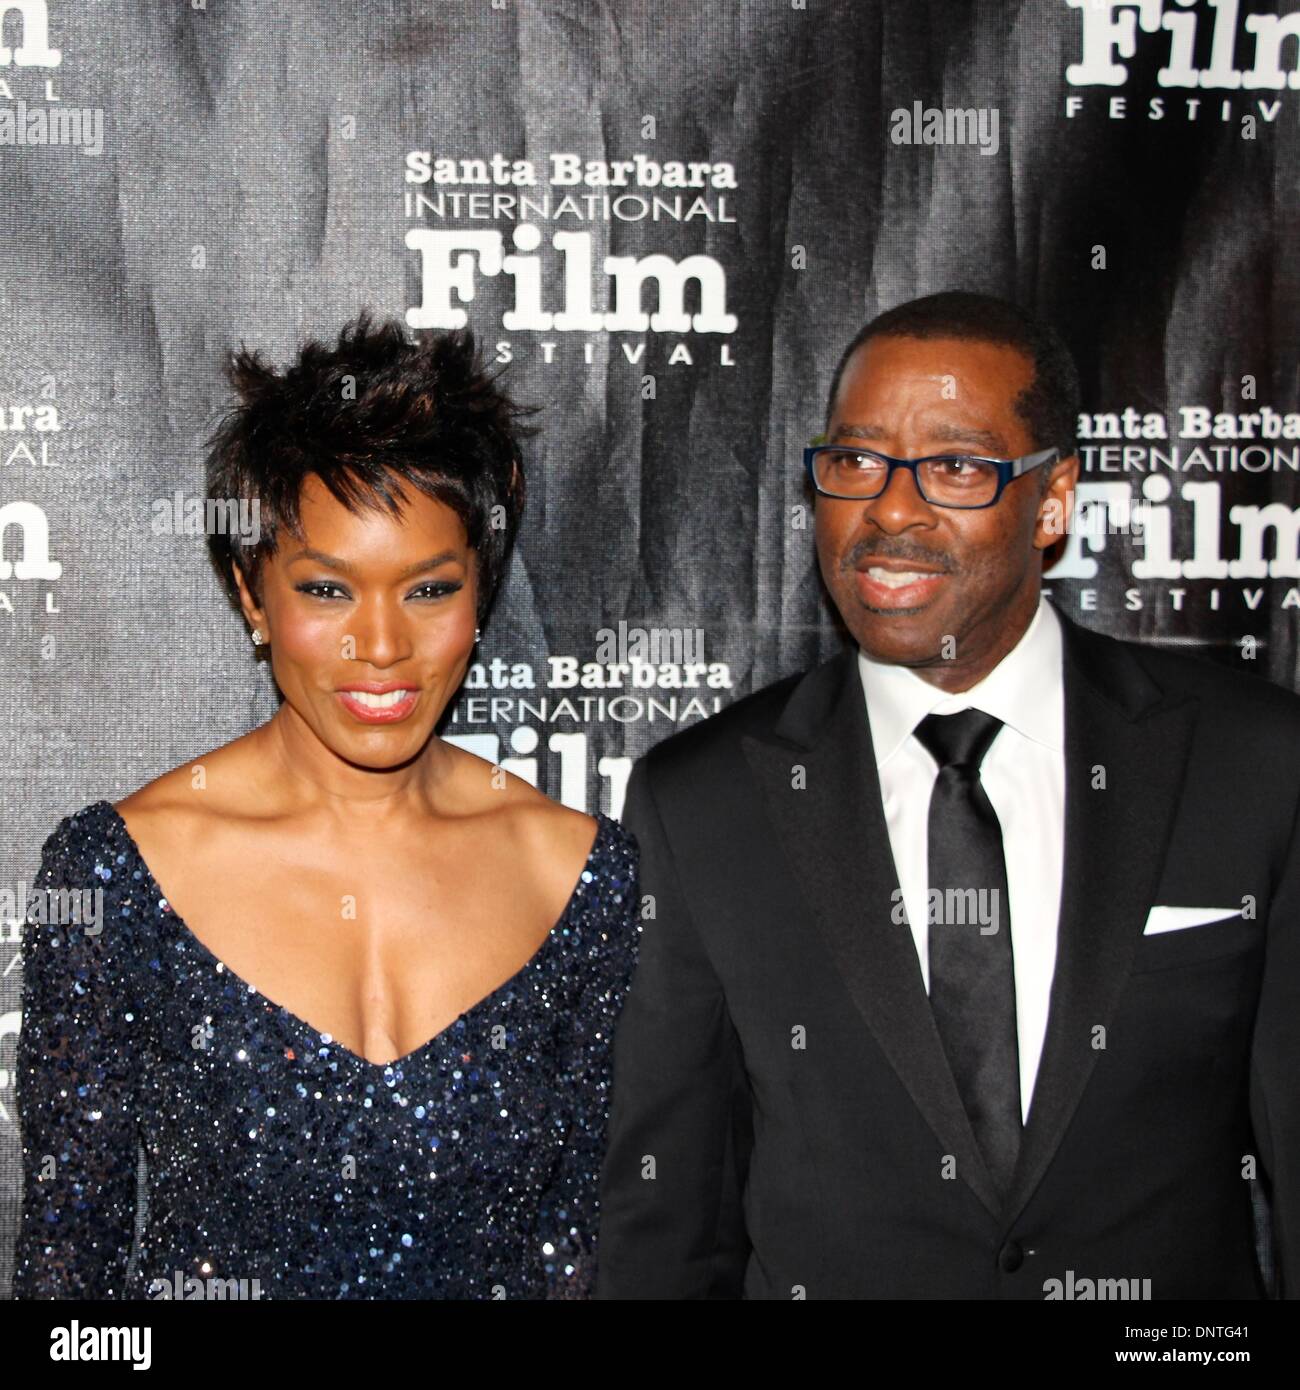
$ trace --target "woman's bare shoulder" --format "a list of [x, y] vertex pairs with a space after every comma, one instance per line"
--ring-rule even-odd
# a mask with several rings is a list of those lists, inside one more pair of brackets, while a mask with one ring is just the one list
[[531, 866], [536, 881], [549, 886], [553, 892], [570, 890], [593, 847], [600, 827], [597, 819], [554, 800], [523, 779], [470, 754], [464, 754], [473, 761], [461, 764], [460, 771], [472, 789], [475, 812], [484, 816], [490, 831], [512, 846], [517, 857]]
[[540, 892], [552, 907], [552, 915], [558, 915], [573, 894], [580, 875], [586, 867], [599, 834], [599, 824], [593, 817], [565, 806], [537, 792], [537, 800], [520, 806], [516, 813], [515, 834], [521, 847], [521, 857], [527, 861]]
[[580, 865], [588, 856], [599, 830], [599, 822], [590, 815], [574, 810], [539, 793], [542, 802], [529, 808], [527, 833], [532, 837], [537, 852], [548, 857], [558, 857], [568, 866], [576, 861]]
[[227, 816], [246, 797], [255, 766], [249, 734], [166, 771], [113, 805], [129, 829], [166, 827], [166, 838], [171, 841], [192, 839], [215, 817]]

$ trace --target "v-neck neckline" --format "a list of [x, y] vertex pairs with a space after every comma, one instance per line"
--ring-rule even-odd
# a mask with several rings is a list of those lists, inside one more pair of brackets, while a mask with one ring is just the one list
[[321, 1043], [336, 1050], [358, 1066], [379, 1074], [412, 1064], [450, 1034], [458, 1025], [489, 1004], [539, 966], [557, 941], [561, 940], [575, 903], [586, 883], [593, 862], [608, 832], [610, 818], [596, 811], [597, 830], [593, 842], [560, 916], [534, 952], [516, 972], [457, 1016], [424, 1043], [388, 1062], [374, 1062], [341, 1043], [332, 1033], [313, 1024], [242, 977], [204, 943], [172, 905], [170, 898], [157, 879], [121, 815], [110, 801], [104, 800], [96, 804], [105, 808], [143, 872], [145, 880], [166, 908], [170, 920], [182, 935], [211, 966], [248, 994], [258, 996], [293, 1024], [320, 1039]]

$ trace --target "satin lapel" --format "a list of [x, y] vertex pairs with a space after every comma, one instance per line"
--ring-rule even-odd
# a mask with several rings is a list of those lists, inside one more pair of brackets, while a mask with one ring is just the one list
[[1023, 1210], [1060, 1145], [1103, 1046], [1157, 887], [1178, 803], [1196, 711], [1194, 701], [1168, 702], [1124, 646], [1092, 634], [1063, 618], [1065, 718], [1065, 844], [1056, 959], [1045, 1040], [1019, 1160], [1005, 1214], [1008, 1224]]
[[896, 909], [898, 878], [891, 851], [855, 649], [850, 650], [807, 675], [792, 693], [771, 737], [743, 737], [743, 750], [761, 790], [771, 825], [856, 1007], [944, 1150], [956, 1159], [956, 1172], [995, 1216], [1002, 1205], [978, 1147], [943, 1051], [924, 987], [910, 929]]

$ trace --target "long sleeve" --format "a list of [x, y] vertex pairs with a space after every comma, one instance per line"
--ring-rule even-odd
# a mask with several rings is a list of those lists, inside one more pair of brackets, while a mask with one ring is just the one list
[[1253, 1125], [1270, 1191], [1273, 1226], [1273, 1251], [1280, 1279], [1280, 1297], [1290, 1300], [1300, 1299], [1300, 1047], [1300, 815], [1292, 831], [1288, 857], [1270, 907], [1265, 950], [1264, 975], [1252, 1046], [1251, 1107]]
[[569, 1012], [564, 1065], [559, 1083], [571, 1094], [572, 1119], [553, 1183], [540, 1202], [538, 1236], [548, 1299], [588, 1299], [593, 1296], [596, 1276], [600, 1170], [604, 1151], [611, 1085], [611, 1041], [636, 963], [641, 931], [636, 847], [632, 838], [619, 828], [610, 830], [616, 842], [611, 860], [586, 887], [598, 893], [597, 921], [582, 924], [591, 937], [586, 955], [589, 970]]
[[[137, 1160], [131, 1006], [124, 993], [126, 940], [115, 931], [111, 910], [113, 861], [88, 838], [77, 817], [68, 817], [46, 841], [24, 928], [21, 1027], [17, 1046], [16, 1097], [22, 1140], [23, 1193], [13, 1288], [14, 1299], [119, 1299], [133, 1242]], [[70, 895], [60, 891], [101, 893], [99, 920], [69, 921]]]
[[638, 967], [616, 1037], [610, 1137], [603, 1173], [597, 1298], [741, 1298], [749, 1248], [744, 1224], [742, 1194], [752, 1141], [752, 1122], [743, 1060], [721, 987], [680, 891], [672, 855], [650, 788], [645, 760], [640, 760], [630, 777], [624, 817], [641, 848], [641, 888], [654, 900], [655, 916], [647, 921]]

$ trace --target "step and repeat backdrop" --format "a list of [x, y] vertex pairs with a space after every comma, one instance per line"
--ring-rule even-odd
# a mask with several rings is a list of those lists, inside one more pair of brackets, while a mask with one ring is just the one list
[[306, 336], [330, 338], [363, 307], [416, 328], [471, 327], [541, 426], [527, 448], [529, 501], [513, 565], [445, 733], [576, 807], [618, 814], [632, 760], [653, 743], [758, 687], [831, 656], [845, 640], [817, 578], [799, 451], [821, 427], [825, 393], [840, 350], [865, 319], [906, 299], [949, 288], [1013, 297], [1056, 323], [1076, 354], [1084, 387], [1079, 518], [1047, 577], [1061, 610], [1102, 632], [1187, 647], [1290, 688], [1300, 680], [1300, 430], [1296, 328], [1300, 318], [1300, 6], [1280, 0], [729, 0], [725, 3], [555, 0], [283, 0], [0, 0], [0, 705], [5, 723], [0, 910], [0, 1296], [8, 1293], [19, 1184], [13, 1065], [20, 987], [19, 911], [45, 836], [67, 812], [126, 792], [266, 720], [277, 695], [207, 562], [201, 509], [204, 445], [227, 398], [222, 363], [241, 342], [284, 362]]

